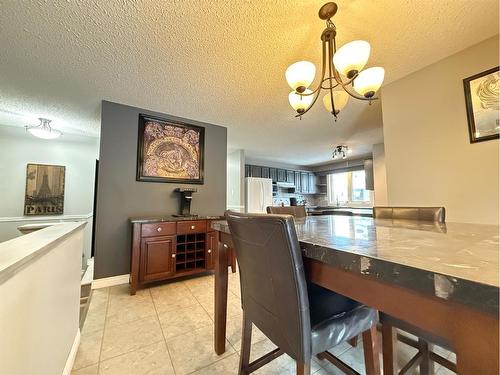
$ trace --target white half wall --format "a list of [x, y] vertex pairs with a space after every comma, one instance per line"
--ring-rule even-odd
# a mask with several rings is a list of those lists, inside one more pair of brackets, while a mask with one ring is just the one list
[[[0, 306], [0, 374], [19, 375], [42, 374], [60, 375], [71, 366], [74, 359], [75, 345], [78, 341], [79, 327], [80, 277], [81, 268], [80, 257], [83, 244], [83, 229], [81, 224], [65, 224], [60, 226], [50, 227], [0, 244], [0, 295], [2, 299]], [[21, 253], [25, 255], [13, 265], [8, 266], [9, 259]]]
[[[0, 125], [0, 181], [0, 195], [2, 203], [0, 207], [0, 242], [22, 235], [16, 228], [20, 225], [42, 221], [46, 222], [61, 221], [87, 220], [88, 222], [85, 232], [84, 263], [90, 255], [92, 227], [95, 162], [98, 155], [98, 139], [94, 138], [65, 135], [56, 140], [44, 140], [36, 138], [26, 132], [24, 128]], [[26, 178], [26, 167], [28, 163], [66, 165], [64, 215], [46, 217], [32, 216], [24, 216], [24, 202]]]
[[390, 84], [382, 88], [383, 123], [388, 193], [388, 204], [395, 206], [445, 206], [447, 213], [447, 221], [472, 223], [499, 224], [499, 140], [494, 140], [470, 144], [463, 85], [463, 79], [499, 65], [499, 39], [497, 35]]

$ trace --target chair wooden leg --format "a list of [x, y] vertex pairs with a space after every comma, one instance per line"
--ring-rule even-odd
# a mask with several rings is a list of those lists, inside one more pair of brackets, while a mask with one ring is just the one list
[[356, 347], [358, 342], [358, 336], [356, 336], [348, 340], [348, 342], [352, 347]]
[[296, 374], [299, 375], [310, 375], [311, 373], [310, 361], [307, 361], [303, 362], [297, 361], [296, 368]]
[[434, 373], [434, 363], [431, 359], [430, 352], [430, 344], [424, 340], [422, 339], [418, 339], [419, 345], [419, 350], [422, 356], [421, 359], [419, 367], [420, 373], [422, 375], [433, 375]]
[[382, 334], [383, 356], [383, 371], [384, 375], [397, 375], [397, 368], [398, 370], [397, 361], [396, 349], [397, 347], [397, 333], [393, 326], [384, 323], [382, 326]]
[[366, 375], [380, 375], [380, 366], [379, 359], [380, 349], [378, 343], [376, 326], [373, 326], [369, 329], [362, 333], [365, 364]]
[[230, 264], [232, 273], [236, 273], [237, 264], [236, 263], [236, 257], [233, 249], [231, 249], [231, 255], [229, 259], [230, 259]]
[[238, 375], [248, 375], [249, 373], [248, 369], [249, 365], [251, 348], [252, 323], [247, 317], [243, 310], [242, 329], [241, 349], [240, 354], [240, 362]]

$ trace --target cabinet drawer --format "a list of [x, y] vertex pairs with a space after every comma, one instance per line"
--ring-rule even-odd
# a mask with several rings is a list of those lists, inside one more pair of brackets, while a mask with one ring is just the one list
[[176, 223], [172, 222], [157, 222], [159, 223], [142, 224], [142, 229], [141, 233], [142, 237], [147, 237], [165, 235], [172, 235], [176, 233]]
[[199, 221], [186, 221], [178, 222], [177, 225], [177, 234], [202, 233], [206, 232], [207, 228], [207, 224], [206, 220], [201, 220]]

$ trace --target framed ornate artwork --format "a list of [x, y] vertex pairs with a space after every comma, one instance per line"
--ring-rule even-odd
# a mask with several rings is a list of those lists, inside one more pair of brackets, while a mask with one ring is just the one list
[[475, 75], [474, 75], [463, 80], [466, 104], [470, 142], [472, 143], [500, 138], [499, 137], [500, 131], [500, 87], [499, 66]]
[[163, 119], [141, 114], [139, 118], [138, 150], [137, 161], [137, 181], [195, 184], [203, 184], [204, 178], [203, 174], [204, 152], [204, 136], [205, 128], [187, 123]]
[[24, 215], [62, 215], [64, 211], [65, 170], [65, 166], [34, 164], [27, 164], [26, 185], [24, 211]]

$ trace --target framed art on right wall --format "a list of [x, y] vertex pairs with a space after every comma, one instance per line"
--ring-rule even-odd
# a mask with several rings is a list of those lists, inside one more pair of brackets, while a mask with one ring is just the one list
[[470, 142], [472, 143], [495, 139], [498, 139], [500, 134], [500, 83], [499, 68], [498, 66], [467, 78], [463, 80], [466, 103]]

